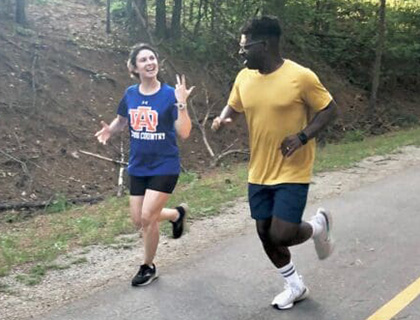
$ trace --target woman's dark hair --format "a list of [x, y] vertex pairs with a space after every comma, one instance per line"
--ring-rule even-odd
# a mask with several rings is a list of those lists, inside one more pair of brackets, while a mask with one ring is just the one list
[[247, 22], [241, 29], [241, 34], [249, 35], [253, 39], [263, 39], [261, 40], [271, 39], [279, 41], [281, 36], [282, 32], [279, 21], [276, 17], [272, 16], [264, 16], [252, 19]]
[[159, 58], [158, 52], [150, 45], [146, 43], [140, 43], [133, 46], [129, 54], [129, 58], [127, 62], [127, 66], [131, 74], [137, 78], [139, 78], [139, 74], [133, 71], [134, 70], [132, 69], [136, 67], [136, 59], [139, 52], [143, 50], [149, 50], [153, 52], [157, 59]]

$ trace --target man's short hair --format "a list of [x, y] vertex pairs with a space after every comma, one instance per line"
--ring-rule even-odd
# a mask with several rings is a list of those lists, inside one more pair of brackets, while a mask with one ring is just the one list
[[272, 16], [260, 16], [262, 17], [250, 19], [241, 29], [241, 34], [249, 35], [253, 39], [265, 39], [274, 38], [278, 41], [280, 39], [282, 32], [279, 21], [276, 17]]

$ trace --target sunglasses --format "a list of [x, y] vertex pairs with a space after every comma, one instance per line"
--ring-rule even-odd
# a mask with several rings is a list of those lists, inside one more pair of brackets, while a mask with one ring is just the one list
[[250, 42], [244, 45], [239, 45], [241, 51], [245, 51], [249, 50], [252, 46], [263, 43], [265, 43], [265, 41], [263, 40], [257, 40], [259, 41]]

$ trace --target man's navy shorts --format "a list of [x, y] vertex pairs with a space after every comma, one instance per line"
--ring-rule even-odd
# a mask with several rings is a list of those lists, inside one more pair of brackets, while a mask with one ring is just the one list
[[285, 183], [274, 185], [267, 185], [251, 184], [248, 185], [248, 191], [249, 203], [251, 211], [251, 217], [256, 220], [263, 220], [268, 219], [274, 216], [284, 221], [295, 223], [300, 223], [306, 205], [309, 186], [309, 184]]

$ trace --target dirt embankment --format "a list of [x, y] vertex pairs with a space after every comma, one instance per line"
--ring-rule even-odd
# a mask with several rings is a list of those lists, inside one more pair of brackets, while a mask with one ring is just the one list
[[[120, 144], [123, 139], [125, 154], [127, 160], [128, 136], [126, 132], [120, 137], [115, 136], [107, 146], [99, 145], [93, 135], [100, 127], [100, 120], [111, 121], [125, 88], [132, 83], [127, 73], [125, 65], [128, 47], [133, 43], [127, 39], [125, 29], [114, 23], [112, 36], [105, 33], [104, 8], [91, 1], [71, 0], [28, 6], [29, 29], [18, 28], [6, 19], [0, 19], [0, 203], [50, 201], [58, 194], [74, 199], [109, 195], [116, 192], [118, 169], [117, 165], [82, 154], [78, 150], [83, 150], [120, 160]], [[186, 61], [177, 61], [163, 53], [162, 77], [171, 84], [174, 72], [186, 73], [189, 83], [197, 86], [192, 104], [196, 109], [199, 122], [204, 119], [208, 106], [213, 106], [206, 128], [208, 141], [216, 154], [230, 147], [234, 149], [247, 149], [247, 132], [243, 119], [219, 135], [213, 134], [209, 129], [212, 117], [218, 114], [226, 101], [229, 83], [219, 83], [227, 76], [212, 79], [205, 68]], [[345, 128], [351, 129], [365, 111], [367, 104], [367, 93], [352, 86], [333, 70], [320, 61], [309, 62], [293, 56], [298, 62], [314, 69], [333, 94], [340, 108], [341, 118], [329, 130], [339, 137]], [[208, 170], [211, 158], [204, 144], [200, 130], [196, 122], [191, 137], [187, 142], [180, 143], [181, 155], [184, 168], [199, 171]], [[400, 94], [400, 107], [407, 106], [409, 112], [419, 111], [413, 94]], [[247, 157], [241, 154], [229, 156], [229, 161], [242, 161]], [[216, 70], [214, 74], [224, 75], [225, 70]], [[206, 105], [206, 91], [209, 95], [209, 103]]]

